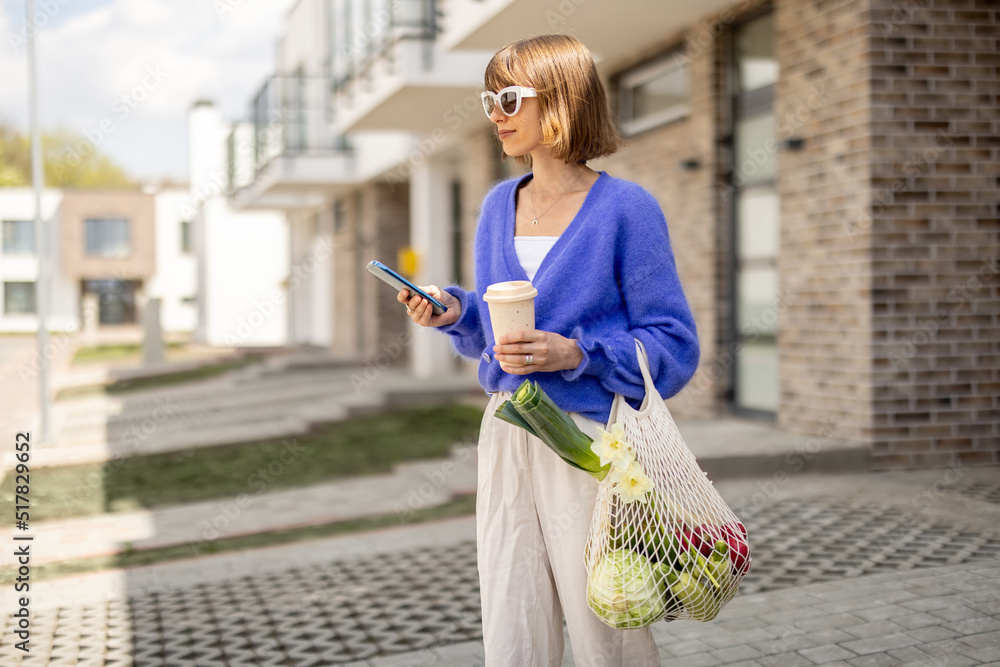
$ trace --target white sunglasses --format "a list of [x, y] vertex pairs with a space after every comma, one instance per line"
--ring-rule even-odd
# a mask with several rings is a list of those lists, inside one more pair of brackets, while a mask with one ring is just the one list
[[534, 88], [519, 86], [509, 86], [494, 94], [488, 91], [483, 91], [481, 94], [484, 110], [487, 116], [490, 117], [494, 108], [498, 103], [502, 112], [508, 116], [513, 116], [517, 114], [521, 106], [522, 98], [527, 97], [537, 97], [537, 93]]

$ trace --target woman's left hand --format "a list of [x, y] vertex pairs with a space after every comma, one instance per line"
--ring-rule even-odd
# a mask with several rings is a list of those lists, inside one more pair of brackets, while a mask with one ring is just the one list
[[568, 339], [556, 333], [538, 330], [509, 333], [502, 336], [494, 347], [494, 356], [505, 372], [516, 375], [524, 375], [537, 372], [549, 372], [576, 369], [583, 360], [583, 355], [575, 339]]

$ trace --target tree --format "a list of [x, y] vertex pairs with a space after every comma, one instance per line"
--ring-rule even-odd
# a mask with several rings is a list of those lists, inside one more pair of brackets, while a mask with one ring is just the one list
[[[44, 133], [42, 137], [43, 170], [46, 187], [85, 189], [103, 189], [107, 188], [128, 189], [137, 187], [125, 171], [80, 133], [59, 127], [54, 133]], [[27, 186], [31, 184], [31, 159], [29, 139], [8, 125], [0, 123], [0, 187]]]

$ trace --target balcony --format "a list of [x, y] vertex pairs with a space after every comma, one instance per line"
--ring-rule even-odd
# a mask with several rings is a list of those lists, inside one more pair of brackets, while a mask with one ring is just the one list
[[236, 208], [269, 208], [292, 209], [307, 208], [323, 204], [326, 192], [335, 184], [351, 181], [352, 154], [344, 138], [334, 132], [330, 122], [329, 100], [330, 82], [328, 78], [297, 75], [271, 75], [254, 98], [250, 110], [250, 120], [235, 124], [227, 140], [227, 165], [230, 200]]
[[615, 2], [597, 2], [578, 0], [566, 0], [560, 3], [531, 0], [442, 0], [445, 14], [445, 27], [440, 41], [445, 50], [485, 50], [491, 53], [507, 44], [530, 35], [545, 33], [566, 33], [574, 35], [589, 47], [598, 62], [615, 64], [649, 48], [654, 48], [707, 18], [734, 7], [732, 0], [679, 0], [666, 4], [661, 0], [622, 0]]
[[450, 53], [443, 51], [438, 43], [438, 0], [399, 0], [389, 3], [376, 2], [377, 9], [368, 15], [363, 25], [357, 20], [362, 3], [345, 0], [334, 4], [333, 25], [344, 28], [332, 37], [335, 45], [331, 58], [334, 87], [335, 128], [339, 132], [403, 130], [429, 135], [436, 130], [456, 129], [450, 110], [463, 120], [479, 109], [478, 92], [485, 66], [491, 53], [471, 51]]

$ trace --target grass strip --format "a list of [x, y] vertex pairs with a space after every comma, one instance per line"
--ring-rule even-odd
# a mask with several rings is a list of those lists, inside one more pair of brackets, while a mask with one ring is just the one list
[[56, 401], [100, 394], [115, 395], [136, 391], [167, 386], [210, 378], [258, 362], [262, 355], [250, 354], [242, 358], [220, 362], [182, 371], [167, 372], [151, 376], [119, 380], [109, 383], [66, 388], [60, 391], [55, 397]]
[[[417, 524], [475, 514], [475, 494], [457, 496], [445, 504], [416, 510], [402, 518], [397, 514], [391, 514], [306, 527], [296, 528], [189, 544], [127, 552], [114, 556], [101, 557], [32, 566], [31, 581], [37, 581], [99, 571], [159, 564], [205, 555], [247, 550], [319, 539], [404, 525]], [[17, 575], [15, 568], [3, 568], [0, 572], [0, 586], [13, 583]]]
[[[85, 346], [78, 348], [70, 364], [83, 364], [104, 361], [119, 360], [138, 356], [141, 351], [141, 344], [117, 344], [113, 345], [107, 345]], [[188, 344], [181, 342], [167, 342], [166, 349], [176, 349], [184, 347]]]
[[[333, 480], [387, 472], [403, 461], [448, 457], [457, 443], [475, 443], [483, 414], [478, 408], [457, 403], [355, 417], [289, 438], [189, 449], [168, 453], [121, 458], [104, 463], [32, 469], [30, 476], [30, 519], [35, 522], [151, 508], [300, 487]], [[0, 515], [13, 516], [16, 478], [11, 472], [0, 483]]]

